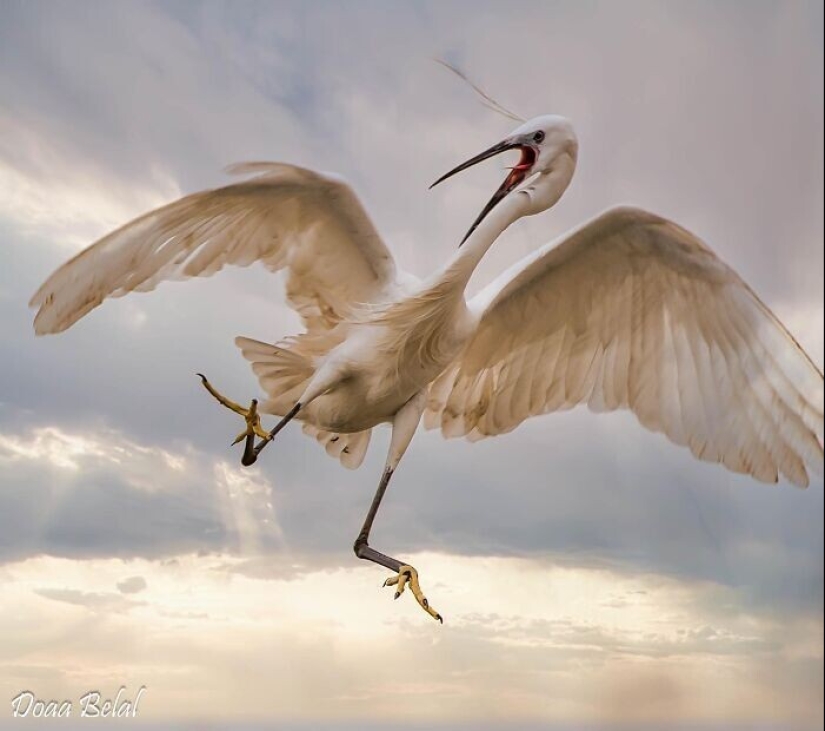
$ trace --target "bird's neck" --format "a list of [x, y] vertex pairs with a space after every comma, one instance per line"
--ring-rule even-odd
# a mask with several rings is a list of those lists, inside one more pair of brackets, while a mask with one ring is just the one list
[[462, 292], [476, 268], [495, 240], [515, 221], [524, 215], [528, 215], [529, 200], [527, 196], [519, 193], [508, 197], [493, 209], [437, 275], [439, 282], [461, 286]]

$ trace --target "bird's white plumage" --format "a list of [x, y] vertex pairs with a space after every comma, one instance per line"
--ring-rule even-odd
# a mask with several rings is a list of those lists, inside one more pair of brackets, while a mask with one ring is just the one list
[[339, 178], [283, 164], [254, 162], [234, 169], [255, 177], [233, 185], [192, 195], [142, 216], [100, 240], [56, 271], [32, 297], [38, 334], [64, 331], [109, 296], [153, 289], [160, 280], [209, 275], [229, 264], [243, 266], [259, 260], [271, 270], [287, 270], [287, 298], [303, 318], [309, 332], [272, 344], [239, 337], [237, 342], [269, 397], [260, 411], [284, 416], [297, 408], [307, 431], [348, 468], [361, 464], [373, 425], [392, 421], [394, 437], [387, 464], [393, 470], [412, 436], [426, 400], [425, 423], [449, 436], [485, 437], [508, 432], [531, 416], [587, 404], [594, 411], [630, 409], [644, 426], [690, 448], [694, 455], [768, 482], [783, 476], [802, 486], [823, 464], [823, 378], [787, 330], [736, 273], [690, 232], [659, 216], [628, 207], [612, 209], [520, 262], [467, 303], [464, 288], [487, 250], [515, 219], [551, 208], [567, 188], [575, 170], [579, 145], [570, 122], [550, 114], [524, 123], [505, 140], [452, 172], [510, 148], [523, 154], [474, 225], [458, 253], [423, 283], [398, 269], [353, 191]]
[[309, 329], [330, 328], [350, 314], [354, 304], [385, 301], [395, 293], [397, 273], [394, 261], [352, 189], [340, 178], [281, 163], [247, 163], [231, 167], [229, 172], [255, 175], [251, 179], [216, 189], [193, 194], [143, 215], [99, 240], [54, 272], [33, 296], [30, 305], [40, 308], [34, 321], [37, 334], [62, 332], [110, 296], [121, 296], [132, 291], [150, 291], [161, 281], [214, 274], [226, 265], [247, 266], [259, 260], [271, 271], [288, 270], [287, 296]]
[[310, 423], [305, 422], [302, 428], [303, 432], [309, 436], [314, 437], [324, 448], [328, 455], [339, 460], [342, 465], [349, 469], [357, 469], [363, 461], [369, 445], [372, 430], [368, 430], [346, 434], [330, 432], [319, 429]]
[[595, 412], [629, 407], [645, 427], [665, 434], [675, 443], [688, 446], [695, 456], [766, 481], [775, 481], [780, 473], [798, 485], [808, 484], [808, 469], [821, 470], [823, 426], [822, 376], [787, 331], [737, 274], [694, 236], [670, 221], [641, 210], [626, 207], [609, 210], [561, 240], [540, 249], [490, 285], [469, 303], [479, 318], [477, 329], [454, 364], [432, 385], [425, 422], [429, 427], [440, 426], [446, 436], [484, 437], [509, 432], [528, 417], [587, 403]]

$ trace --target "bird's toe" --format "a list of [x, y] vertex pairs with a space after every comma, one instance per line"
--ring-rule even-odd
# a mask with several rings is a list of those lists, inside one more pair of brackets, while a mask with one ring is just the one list
[[397, 586], [394, 598], [397, 600], [408, 586], [419, 605], [432, 617], [443, 624], [443, 619], [441, 615], [431, 607], [428, 600], [421, 590], [417, 569], [409, 565], [402, 565], [396, 575], [385, 580], [384, 586]]

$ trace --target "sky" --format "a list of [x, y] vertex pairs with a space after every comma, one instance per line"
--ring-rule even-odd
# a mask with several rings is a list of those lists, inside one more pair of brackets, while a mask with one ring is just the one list
[[152, 207], [227, 181], [224, 166], [245, 160], [278, 160], [339, 173], [351, 182], [402, 267], [420, 276], [448, 257], [501, 178], [501, 163], [488, 163], [428, 192], [435, 177], [504, 137], [514, 124], [480, 106], [470, 90], [432, 60], [455, 62], [503, 103], [525, 117], [554, 112], [572, 119], [580, 141], [579, 167], [568, 193], [552, 211], [515, 224], [486, 257], [472, 286], [612, 204], [633, 203], [671, 218], [699, 235], [757, 291], [823, 368], [823, 21], [821, 4], [798, 2], [93, 2], [55, 3], [3, 0], [0, 34], [0, 611], [0, 727], [12, 726], [11, 699], [27, 688], [43, 699], [74, 699], [95, 688], [105, 696], [146, 686], [139, 721], [154, 728], [364, 729], [814, 729], [823, 723], [823, 486], [764, 485], [693, 459], [625, 414], [593, 415], [585, 409], [534, 419], [508, 435], [473, 444], [422, 431], [416, 436], [388, 492], [370, 543], [417, 566], [426, 595], [446, 620], [439, 627], [407, 595], [394, 602], [383, 569], [357, 560], [350, 550], [379, 477], [390, 435], [378, 428], [363, 467], [347, 472], [296, 428], [284, 431], [253, 469], [242, 470], [230, 442], [240, 425], [204, 393], [193, 373], [200, 371], [240, 402], [259, 394], [255, 378], [233, 344], [236, 334], [272, 341], [300, 331], [278, 278], [255, 266], [107, 302], [62, 335], [35, 339], [27, 301], [52, 270], [96, 238]]

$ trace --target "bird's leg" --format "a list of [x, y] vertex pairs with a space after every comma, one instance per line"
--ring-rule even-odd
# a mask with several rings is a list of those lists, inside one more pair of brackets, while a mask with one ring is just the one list
[[[332, 389], [342, 379], [342, 374], [339, 368], [333, 363], [327, 363], [315, 372], [298, 401], [293, 406], [286, 415], [281, 418], [274, 428], [267, 432], [260, 427], [260, 422], [257, 416], [257, 403], [254, 399], [249, 409], [245, 409], [219, 394], [208, 382], [205, 377], [201, 375], [204, 385], [215, 398], [225, 406], [243, 415], [247, 422], [247, 429], [237, 438], [235, 443], [241, 439], [246, 438], [244, 453], [241, 460], [242, 466], [249, 466], [255, 463], [260, 453], [274, 438], [298, 413], [305, 406], [318, 397]], [[255, 446], [254, 442], [255, 435], [261, 437], [261, 441]]]
[[418, 425], [425, 403], [424, 394], [418, 394], [405, 404], [393, 419], [393, 428], [390, 448], [383, 474], [361, 530], [353, 545], [353, 550], [358, 558], [371, 561], [396, 572], [396, 576], [386, 579], [383, 586], [396, 586], [395, 599], [399, 597], [408, 586], [421, 607], [431, 616], [443, 623], [441, 615], [432, 608], [420, 588], [417, 569], [408, 564], [386, 555], [369, 546], [368, 541], [372, 526], [382, 500], [394, 471], [407, 448]]
[[[263, 447], [297, 414], [301, 404], [296, 404], [290, 412], [270, 431], [263, 429], [257, 409], [258, 400], [252, 399], [249, 408], [245, 408], [229, 399], [216, 390], [203, 374], [198, 373], [204, 387], [220, 404], [244, 417], [246, 424], [245, 430], [240, 433], [232, 443], [233, 445], [245, 440], [245, 447], [241, 461], [244, 466], [248, 466], [254, 463]], [[256, 446], [254, 442], [256, 436], [263, 440]]]
[[277, 434], [296, 416], [301, 407], [301, 402], [295, 404], [292, 408], [276, 425], [273, 429], [266, 433], [261, 441], [253, 447], [254, 437], [248, 437], [245, 447], [244, 453], [241, 461], [243, 466], [251, 466], [256, 460], [260, 453], [267, 444], [272, 441]]
[[362, 528], [353, 546], [353, 550], [358, 558], [368, 560], [395, 571], [396, 575], [385, 580], [383, 586], [397, 586], [394, 598], [398, 598], [408, 586], [421, 607], [434, 618], [443, 623], [443, 619], [440, 614], [431, 607], [420, 587], [417, 570], [412, 566], [380, 552], [368, 545], [369, 534], [376, 514], [393, 472], [392, 468], [387, 467], [384, 471], [375, 496]]

